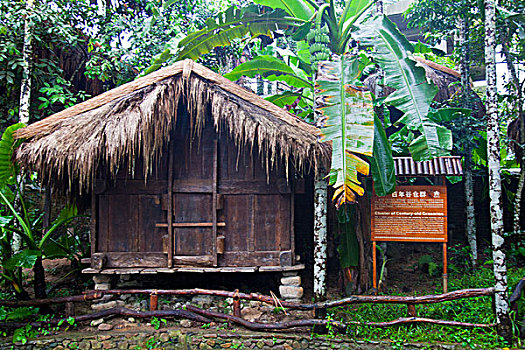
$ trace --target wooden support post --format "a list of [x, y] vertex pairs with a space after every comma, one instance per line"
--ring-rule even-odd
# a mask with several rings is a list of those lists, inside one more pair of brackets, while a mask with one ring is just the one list
[[408, 315], [411, 317], [417, 317], [416, 308], [415, 310], [415, 305], [413, 304], [407, 304]]
[[75, 315], [75, 307], [73, 302], [66, 302], [65, 305], [65, 315], [66, 317], [70, 317]]
[[373, 290], [374, 288], [376, 295], [377, 293], [377, 256], [376, 241], [373, 241], [372, 244], [372, 248], [373, 264], [372, 268], [373, 276]]
[[90, 228], [90, 232], [91, 254], [90, 255], [91, 259], [90, 266], [93, 267], [94, 263], [93, 257], [96, 252], [97, 240], [97, 220], [98, 214], [97, 195], [94, 190], [92, 190], [91, 197], [91, 209]]
[[150, 295], [150, 311], [156, 311], [158, 307], [158, 295], [154, 293]]
[[314, 292], [315, 300], [318, 301], [325, 299], [326, 295], [326, 278], [327, 256], [327, 184], [325, 180], [321, 178], [315, 182], [314, 197]]
[[217, 193], [218, 171], [218, 141], [214, 139], [213, 169], [212, 198], [212, 244], [213, 266], [217, 266], [218, 262], [217, 253], [217, 225], [218, 227], [217, 218]]
[[447, 293], [448, 289], [448, 282], [447, 263], [447, 242], [443, 243], [443, 292], [446, 293]]
[[234, 291], [233, 302], [233, 316], [237, 317], [241, 317], [241, 304], [239, 296], [239, 291], [238, 289]]

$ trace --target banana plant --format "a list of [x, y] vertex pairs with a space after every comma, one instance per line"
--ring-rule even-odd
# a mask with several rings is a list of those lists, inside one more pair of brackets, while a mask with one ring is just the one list
[[[332, 60], [335, 66], [331, 67], [332, 83], [317, 81], [316, 86], [329, 85], [329, 90], [321, 91], [319, 96], [329, 100], [329, 106], [317, 106], [319, 112], [328, 123], [321, 129], [324, 141], [333, 142], [332, 164], [329, 176], [337, 194], [334, 199], [337, 205], [355, 201], [356, 196], [364, 192], [358, 181], [358, 173], [367, 173], [371, 170], [376, 194], [385, 195], [395, 190], [395, 180], [392, 153], [383, 125], [374, 115], [370, 97], [357, 82], [366, 64], [378, 65], [384, 73], [384, 81], [379, 83], [394, 88], [395, 92], [386, 98], [385, 103], [397, 108], [405, 114], [397, 123], [403, 125], [403, 132], [411, 135], [410, 151], [415, 160], [429, 159], [451, 152], [451, 132], [428, 117], [430, 105], [437, 92], [436, 87], [427, 81], [424, 69], [418, 66], [412, 55], [414, 48], [385, 15], [371, 16], [369, 12], [374, 0], [346, 0], [341, 8], [336, 7], [334, 0], [327, 0], [321, 3], [310, 0], [253, 0], [258, 4], [273, 9], [272, 11], [256, 10], [250, 4], [248, 13], [241, 10], [230, 10], [214, 19], [210, 19], [205, 28], [179, 41], [176, 59], [195, 58], [210, 51], [213, 47], [227, 45], [234, 39], [241, 39], [247, 36], [255, 37], [275, 31], [292, 35], [293, 39], [301, 43], [307, 42], [310, 48], [311, 62], [315, 71], [320, 60]], [[259, 74], [300, 86], [304, 82], [298, 79], [296, 72], [286, 69], [281, 62], [266, 57], [256, 59], [261, 69]], [[361, 60], [358, 70], [343, 67], [355, 67], [357, 58], [345, 57], [350, 52], [356, 54], [356, 46], [367, 49], [369, 54], [365, 61]], [[246, 63], [230, 74], [233, 79], [243, 70], [245, 74], [255, 75], [257, 64]], [[266, 16], [264, 30], [251, 30], [251, 23], [261, 27], [260, 16]], [[275, 97], [275, 101], [291, 101], [289, 92], [287, 96]], [[359, 132], [350, 132], [357, 124]], [[234, 29], [244, 25], [243, 30]], [[326, 68], [329, 64], [319, 63]], [[339, 101], [335, 101], [336, 92]]]

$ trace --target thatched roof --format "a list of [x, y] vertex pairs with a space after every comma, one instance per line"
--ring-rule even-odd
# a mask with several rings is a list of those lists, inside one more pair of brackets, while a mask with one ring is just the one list
[[170, 132], [176, 124], [179, 104], [184, 104], [195, 125], [201, 125], [209, 114], [217, 130], [224, 128], [236, 142], [258, 150], [271, 165], [280, 160], [288, 164], [288, 160], [292, 160], [297, 168], [311, 167], [315, 169], [329, 160], [330, 145], [318, 143], [319, 130], [311, 125], [199, 64], [189, 60], [185, 60], [133, 81], [48, 117], [18, 131], [14, 137], [26, 139], [15, 153], [15, 158], [22, 166], [38, 172], [45, 183], [68, 189], [78, 186], [81, 192], [91, 188], [100, 165], [104, 165], [112, 177], [126, 161], [133, 165], [135, 156], [144, 156], [144, 172], [149, 172], [169, 139]]

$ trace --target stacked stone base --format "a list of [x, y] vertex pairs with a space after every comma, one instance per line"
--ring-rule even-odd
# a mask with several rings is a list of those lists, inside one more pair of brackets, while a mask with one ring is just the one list
[[304, 289], [301, 285], [301, 278], [297, 272], [284, 272], [280, 281], [281, 285], [279, 286], [279, 290], [281, 298], [286, 301], [300, 303], [304, 293]]

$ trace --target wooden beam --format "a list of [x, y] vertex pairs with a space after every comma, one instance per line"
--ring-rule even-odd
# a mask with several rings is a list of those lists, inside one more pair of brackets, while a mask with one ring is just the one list
[[168, 231], [168, 252], [167, 267], [170, 268], [173, 266], [173, 262], [174, 242], [172, 220], [173, 222], [173, 166], [174, 160], [173, 143], [169, 142], [168, 145], [169, 150], [168, 153], [168, 186], [167, 190], [168, 194], [167, 209], [167, 222], [166, 226]]
[[[212, 222], [204, 222], [202, 223], [173, 223], [172, 222], [171, 227], [214, 227], [214, 223]], [[170, 227], [168, 223], [158, 223], [154, 226], [161, 228], [166, 227]], [[221, 222], [219, 222], [215, 224], [218, 227], [225, 227], [227, 223]]]

